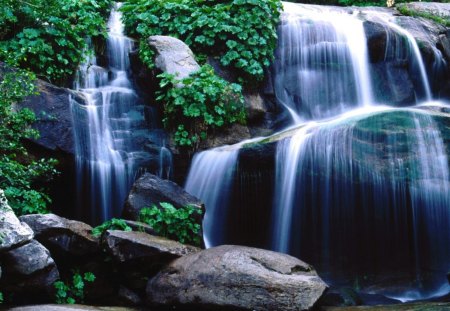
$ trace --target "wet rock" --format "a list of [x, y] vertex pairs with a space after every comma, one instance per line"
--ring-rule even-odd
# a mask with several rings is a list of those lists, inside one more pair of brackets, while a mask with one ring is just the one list
[[53, 250], [71, 255], [81, 256], [98, 252], [99, 250], [98, 240], [91, 235], [92, 227], [82, 222], [70, 220], [53, 214], [35, 214], [31, 215], [20, 216], [20, 220], [28, 224], [35, 233], [37, 239], [47, 247]]
[[0, 243], [0, 252], [5, 251], [23, 244], [27, 243], [32, 240], [34, 236], [33, 232], [27, 224], [21, 223], [14, 213], [12, 209], [8, 204], [7, 200], [4, 194], [3, 190], [0, 189], [0, 230], [1, 234]]
[[157, 68], [164, 72], [175, 75], [180, 79], [188, 77], [192, 73], [196, 71], [200, 68], [191, 49], [182, 41], [173, 37], [165, 36], [151, 36], [148, 40], [148, 45], [156, 52], [155, 64]]
[[[168, 180], [164, 180], [155, 175], [147, 173], [139, 178], [134, 184], [126, 201], [122, 215], [125, 218], [131, 220], [138, 220], [140, 210], [145, 207], [150, 207], [153, 205], [157, 205], [161, 202], [167, 202], [172, 204], [176, 208], [183, 207], [189, 205], [204, 210], [204, 205], [200, 200], [188, 193], [182, 188], [173, 182]], [[203, 216], [198, 216], [197, 220], [200, 225]]]
[[147, 286], [147, 297], [149, 305], [164, 306], [175, 306], [187, 310], [199, 309], [228, 310], [307, 310], [313, 307], [316, 302], [323, 294], [327, 286], [317, 275], [311, 266], [291, 256], [260, 249], [238, 246], [225, 245], [213, 248], [180, 258], [173, 262], [150, 281]]

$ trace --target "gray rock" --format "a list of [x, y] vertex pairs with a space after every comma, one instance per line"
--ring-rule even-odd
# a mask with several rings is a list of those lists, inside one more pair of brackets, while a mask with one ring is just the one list
[[240, 246], [225, 245], [202, 251], [198, 253], [180, 258], [175, 261], [148, 282], [146, 291], [149, 304], [158, 306], [163, 305], [172, 305], [191, 310], [198, 308], [237, 310], [307, 310], [312, 308], [316, 302], [323, 294], [327, 286], [318, 276], [311, 266], [293, 257], [288, 255], [265, 250]]
[[72, 255], [84, 255], [93, 253], [99, 251], [99, 242], [91, 233], [92, 227], [82, 222], [70, 220], [53, 214], [35, 214], [31, 215], [20, 216], [20, 220], [28, 224], [34, 231], [37, 239], [47, 247], [51, 249], [56, 249]]
[[128, 232], [116, 230], [107, 231], [107, 232], [104, 238], [104, 245], [108, 252], [119, 262], [124, 262], [139, 259], [144, 259], [149, 261], [153, 265], [163, 266], [176, 258], [198, 252], [198, 248], [191, 246], [182, 244], [178, 242], [161, 237], [153, 236], [143, 232], [136, 232], [134, 231]]
[[5, 267], [7, 267], [9, 274], [17, 274], [23, 276], [27, 276], [44, 269], [50, 266], [54, 266], [55, 263], [51, 257], [49, 251], [41, 244], [35, 240], [32, 240], [31, 242], [15, 249], [9, 251], [4, 254], [3, 258]]
[[200, 68], [191, 49], [182, 41], [173, 37], [165, 36], [152, 36], [148, 38], [148, 43], [152, 49], [156, 52], [155, 64], [157, 68], [164, 72], [175, 75], [180, 79], [188, 77], [192, 73], [196, 71]]
[[34, 236], [33, 232], [27, 224], [21, 223], [14, 213], [12, 209], [8, 204], [6, 197], [4, 195], [4, 191], [0, 189], [0, 234], [1, 232], [0, 240], [0, 252], [5, 251], [12, 248], [26, 243], [32, 240]]
[[[122, 215], [124, 219], [134, 220], [138, 219], [140, 210], [145, 207], [150, 207], [153, 205], [157, 205], [161, 202], [166, 202], [171, 203], [174, 207], [178, 208], [190, 205], [198, 208], [204, 211], [204, 205], [200, 200], [188, 193], [182, 188], [173, 182], [168, 180], [164, 180], [152, 174], [146, 173], [139, 178], [134, 184], [126, 201]], [[198, 216], [197, 220], [200, 225], [203, 216]]]
[[247, 93], [249, 94], [244, 94], [244, 96], [247, 112], [247, 118], [250, 122], [251, 121], [257, 120], [263, 118], [264, 116], [267, 112], [267, 108], [265, 107], [264, 100], [260, 94], [258, 93]]
[[235, 144], [240, 142], [251, 138], [252, 136], [248, 127], [237, 123], [236, 123], [227, 128], [223, 129], [215, 135], [208, 136], [205, 140], [200, 142], [200, 149], [205, 150], [221, 146]]
[[0, 281], [2, 289], [9, 294], [21, 295], [21, 303], [32, 302], [47, 302], [52, 300], [54, 296], [54, 282], [59, 279], [59, 273], [54, 261], [50, 255], [49, 251], [41, 244], [35, 240], [29, 243], [7, 252], [2, 255], [2, 262], [4, 270], [4, 275]]

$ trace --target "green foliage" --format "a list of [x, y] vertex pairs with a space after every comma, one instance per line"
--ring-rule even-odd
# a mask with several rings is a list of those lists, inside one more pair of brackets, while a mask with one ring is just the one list
[[87, 272], [82, 275], [77, 271], [75, 271], [72, 277], [72, 283], [66, 283], [62, 281], [58, 281], [53, 284], [56, 290], [56, 303], [61, 304], [68, 304], [83, 303], [85, 294], [84, 292], [85, 286], [85, 282], [93, 283], [95, 279], [95, 275], [91, 272]]
[[30, 157], [23, 144], [23, 139], [28, 138], [38, 138], [38, 132], [29, 126], [35, 119], [33, 112], [27, 109], [16, 109], [15, 104], [27, 96], [35, 94], [34, 75], [26, 71], [16, 70], [18, 71], [4, 72], [0, 84], [0, 126], [0, 188], [4, 189], [5, 194], [11, 206], [18, 215], [33, 213], [42, 213], [47, 211], [47, 203], [50, 203], [50, 199], [45, 193], [45, 187], [40, 187], [37, 182], [44, 182], [48, 181], [57, 173], [55, 169], [56, 161], [52, 159], [41, 159], [35, 160]]
[[4, 301], [3, 293], [1, 291], [0, 293], [0, 303], [1, 305]]
[[200, 245], [201, 241], [199, 235], [200, 229], [200, 225], [195, 222], [194, 214], [201, 214], [201, 212], [198, 208], [191, 206], [187, 206], [177, 209], [170, 203], [161, 202], [158, 208], [155, 204], [150, 208], [143, 208], [140, 212], [139, 220], [150, 225], [159, 235], [172, 239], [177, 240], [182, 243], [186, 243], [194, 245]]
[[[129, 33], [139, 37], [145, 41], [151, 35], [169, 35], [177, 37], [185, 42], [198, 55], [210, 55], [219, 57], [222, 65], [234, 67], [240, 77], [247, 81], [262, 80], [264, 73], [264, 69], [270, 65], [277, 38], [276, 32], [282, 1], [275, 0], [126, 0], [122, 8], [124, 15], [124, 22]], [[148, 60], [144, 59], [145, 64], [151, 64]]]
[[93, 227], [92, 234], [97, 237], [98, 237], [108, 230], [117, 230], [128, 231], [132, 231], [131, 227], [127, 225], [126, 221], [122, 219], [112, 218], [113, 219], [107, 221], [100, 225], [94, 228]]
[[174, 131], [174, 139], [176, 144], [180, 146], [197, 148], [200, 141], [206, 138], [207, 134], [212, 130], [238, 122], [245, 122], [245, 116], [244, 101], [241, 91], [241, 86], [237, 84], [231, 84], [219, 77], [215, 75], [213, 68], [208, 65], [203, 65], [199, 71], [184, 79], [179, 80], [174, 76], [166, 73], [159, 75], [161, 79], [160, 85], [161, 89], [158, 93], [157, 101], [164, 103], [164, 124], [167, 129]]
[[52, 82], [61, 84], [73, 74], [79, 63], [83, 60], [87, 37], [98, 37], [106, 34], [106, 28], [105, 17], [109, 8], [110, 0], [29, 0], [25, 1], [15, 0], [0, 0], [1, 4], [0, 13], [0, 59], [14, 65], [31, 70], [40, 76]]

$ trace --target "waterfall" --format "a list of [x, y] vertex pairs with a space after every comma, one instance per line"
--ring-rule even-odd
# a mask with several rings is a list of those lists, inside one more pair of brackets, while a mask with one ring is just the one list
[[[75, 88], [83, 93], [87, 102], [85, 106], [72, 102], [72, 109], [74, 117], [75, 130], [78, 195], [81, 217], [95, 223], [119, 216], [125, 200], [139, 167], [152, 160], [152, 156], [139, 145], [147, 141], [150, 135], [144, 115], [144, 106], [136, 92], [129, 77], [130, 67], [129, 54], [133, 47], [133, 41], [124, 35], [124, 28], [119, 10], [121, 4], [115, 4], [108, 22], [108, 34], [106, 47], [108, 67], [104, 68], [97, 65], [96, 57], [91, 54], [85, 63], [80, 66], [75, 84]], [[164, 155], [164, 166], [170, 166], [171, 162], [167, 164], [167, 151], [161, 151]], [[89, 215], [84, 215], [87, 209]]]
[[[205, 151], [194, 157], [185, 188], [205, 202], [205, 240], [208, 247], [237, 241], [233, 237], [249, 235], [249, 230], [259, 230], [260, 241], [250, 243], [295, 255], [314, 265], [323, 278], [334, 284], [366, 283], [366, 292], [380, 293], [405, 299], [416, 299], [450, 291], [445, 277], [450, 265], [450, 183], [449, 160], [442, 132], [447, 128], [436, 121], [442, 118], [435, 103], [431, 103], [432, 94], [424, 63], [417, 44], [410, 33], [395, 23], [394, 16], [369, 9], [343, 8], [284, 3], [284, 9], [278, 31], [279, 39], [271, 72], [276, 99], [291, 115], [295, 127], [261, 140], [260, 145], [270, 145], [273, 140], [278, 141], [275, 148], [269, 150], [262, 148], [253, 150], [244, 144]], [[403, 108], [392, 108], [377, 103], [373, 73], [375, 64], [369, 63], [366, 39], [363, 24], [367, 20], [374, 20], [387, 30], [385, 61], [398, 60], [415, 90], [416, 103], [425, 98], [430, 104]], [[231, 229], [227, 227], [235, 220], [229, 216], [239, 214], [236, 210], [256, 210], [252, 224]], [[247, 147], [252, 152], [274, 152], [274, 158], [259, 165], [243, 163], [252, 159], [242, 157]], [[273, 175], [267, 174], [261, 179], [240, 178], [241, 168], [271, 170]], [[273, 179], [273, 197], [268, 201], [266, 195], [257, 191], [268, 188], [249, 183], [267, 183], [268, 175]], [[266, 210], [270, 210], [270, 224], [264, 218], [255, 226]], [[381, 286], [387, 282], [401, 285], [394, 289]], [[260, 205], [249, 208], [245, 206], [249, 201]], [[251, 197], [243, 203], [235, 198]], [[246, 170], [246, 176], [257, 176]], [[232, 186], [239, 181], [239, 187]], [[419, 78], [411, 77], [417, 73]]]

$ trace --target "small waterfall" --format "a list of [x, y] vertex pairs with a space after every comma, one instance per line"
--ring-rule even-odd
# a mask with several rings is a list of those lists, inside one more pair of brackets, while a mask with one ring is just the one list
[[[95, 223], [119, 216], [129, 190], [135, 178], [135, 174], [140, 166], [151, 161], [151, 155], [140, 147], [147, 141], [149, 135], [148, 126], [144, 116], [144, 106], [133, 87], [128, 75], [130, 70], [129, 54], [133, 47], [133, 41], [123, 35], [124, 27], [121, 21], [121, 13], [117, 11], [121, 4], [116, 4], [111, 13], [108, 23], [107, 54], [109, 68], [103, 68], [97, 65], [95, 56], [90, 56], [86, 63], [80, 66], [77, 79], [74, 87], [85, 95], [87, 104], [83, 106], [72, 102], [72, 109], [74, 117], [75, 130], [78, 193], [81, 218], [86, 218]], [[164, 152], [164, 165], [168, 166], [172, 164], [167, 162], [167, 152]], [[85, 215], [85, 211], [89, 211], [89, 215]]]
[[369, 73], [367, 45], [362, 22], [355, 15], [351, 15], [345, 11], [330, 10], [325, 7], [295, 4], [285, 2], [281, 23], [278, 30], [279, 38], [273, 69], [275, 93], [278, 101], [286, 107], [293, 115], [294, 120], [320, 119], [332, 116], [357, 106], [367, 106], [373, 104], [373, 98]]
[[[408, 59], [414, 72], [418, 72], [420, 79], [420, 87], [423, 91], [425, 99], [423, 100], [428, 101], [432, 100], [431, 90], [422, 56], [420, 52], [418, 44], [410, 32], [395, 23], [395, 17], [389, 14], [385, 14], [378, 12], [373, 12], [370, 14], [374, 15], [375, 20], [379, 20], [385, 25], [388, 38], [386, 49], [386, 58], [391, 58], [400, 59], [404, 58]], [[405, 51], [404, 44], [402, 38], [406, 39], [406, 49]], [[437, 59], [441, 59], [443, 58], [437, 55]]]
[[186, 191], [200, 198], [207, 207], [203, 223], [204, 239], [206, 247], [210, 247], [223, 244], [225, 236], [225, 218], [227, 217], [228, 203], [228, 199], [231, 195], [231, 186], [239, 150], [239, 148], [228, 149], [223, 148], [205, 151], [194, 156], [185, 186]]

